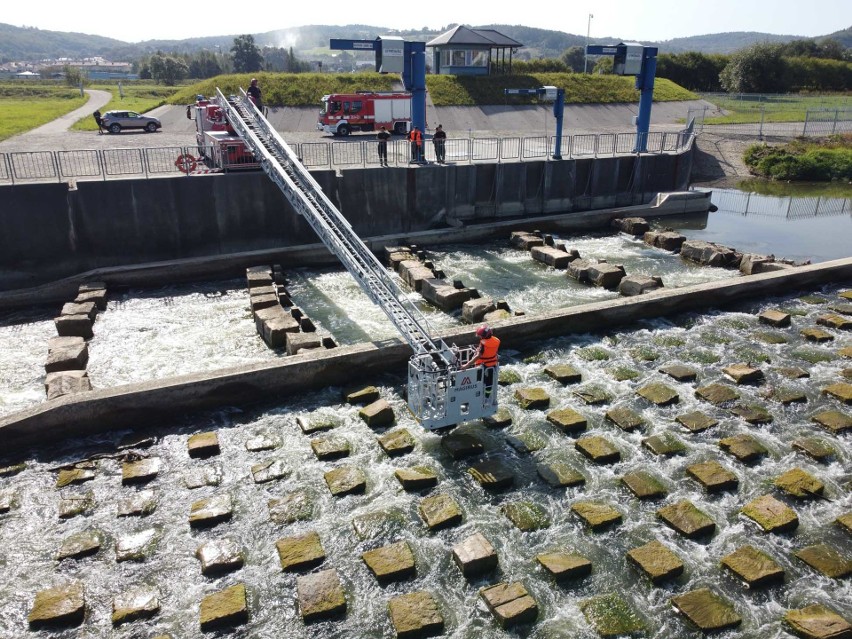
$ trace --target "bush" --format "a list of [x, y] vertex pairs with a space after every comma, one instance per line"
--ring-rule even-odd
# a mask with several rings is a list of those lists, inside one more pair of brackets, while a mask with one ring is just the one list
[[852, 136], [832, 136], [823, 140], [807, 141], [799, 140], [783, 146], [754, 145], [747, 150], [743, 160], [753, 173], [775, 180], [796, 181], [828, 181], [835, 180], [852, 181]]

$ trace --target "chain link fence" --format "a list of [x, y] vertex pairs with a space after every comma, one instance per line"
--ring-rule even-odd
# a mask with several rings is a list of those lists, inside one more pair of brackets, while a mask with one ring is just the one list
[[[696, 133], [710, 133], [719, 135], [763, 138], [773, 137], [823, 136], [852, 132], [852, 105], [829, 108], [813, 108], [805, 110], [803, 122], [801, 112], [787, 111], [780, 111], [765, 100], [746, 103], [748, 108], [739, 110], [740, 118], [754, 121], [738, 123], [713, 122], [710, 116], [711, 108], [689, 109], [687, 115], [687, 122], [694, 120]], [[795, 118], [799, 121], [774, 121], [783, 117]]]

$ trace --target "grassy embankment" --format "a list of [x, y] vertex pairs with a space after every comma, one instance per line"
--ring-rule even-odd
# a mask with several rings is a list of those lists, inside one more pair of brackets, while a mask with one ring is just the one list
[[753, 145], [745, 152], [744, 161], [751, 171], [759, 176], [776, 180], [809, 181], [852, 181], [852, 133], [816, 139], [798, 139], [788, 144], [777, 146], [769, 146], [765, 144]]
[[0, 141], [35, 128], [53, 120], [85, 104], [88, 97], [81, 97], [79, 89], [39, 85], [23, 85], [19, 83], [2, 83], [0, 87], [0, 106], [2, 113], [0, 120]]
[[[148, 84], [122, 83], [122, 89], [120, 93], [117, 84], [92, 84], [89, 88], [110, 91], [113, 97], [108, 104], [99, 110], [103, 113], [112, 110], [124, 110], [142, 113], [167, 103], [168, 98], [176, 92], [176, 87]], [[95, 131], [97, 127], [92, 117], [88, 116], [76, 122], [70, 129], [78, 131]]]
[[748, 96], [742, 97], [713, 94], [706, 99], [727, 112], [725, 116], [707, 117], [704, 122], [705, 125], [759, 123], [763, 117], [763, 122], [804, 122], [808, 109], [847, 109], [851, 107], [850, 97], [845, 95], [811, 96], [804, 95]]

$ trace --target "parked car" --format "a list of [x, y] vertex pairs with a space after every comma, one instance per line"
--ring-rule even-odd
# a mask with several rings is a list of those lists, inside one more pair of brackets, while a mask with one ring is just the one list
[[161, 123], [159, 119], [143, 115], [130, 111], [108, 111], [100, 117], [102, 117], [103, 127], [107, 129], [110, 133], [119, 133], [124, 129], [143, 129], [148, 132], [154, 132], [161, 128]]

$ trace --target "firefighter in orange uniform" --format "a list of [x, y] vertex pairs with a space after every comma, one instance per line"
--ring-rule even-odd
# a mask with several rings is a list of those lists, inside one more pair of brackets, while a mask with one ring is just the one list
[[417, 163], [422, 163], [422, 134], [418, 127], [414, 126], [408, 135], [408, 140], [410, 141], [411, 149], [411, 161]]
[[493, 335], [492, 329], [488, 325], [484, 325], [477, 329], [476, 334], [480, 341], [476, 355], [470, 361], [464, 368], [472, 366], [484, 366], [485, 382], [485, 393], [486, 397], [490, 396], [494, 383], [494, 370], [498, 363], [498, 351], [500, 344], [500, 339]]

